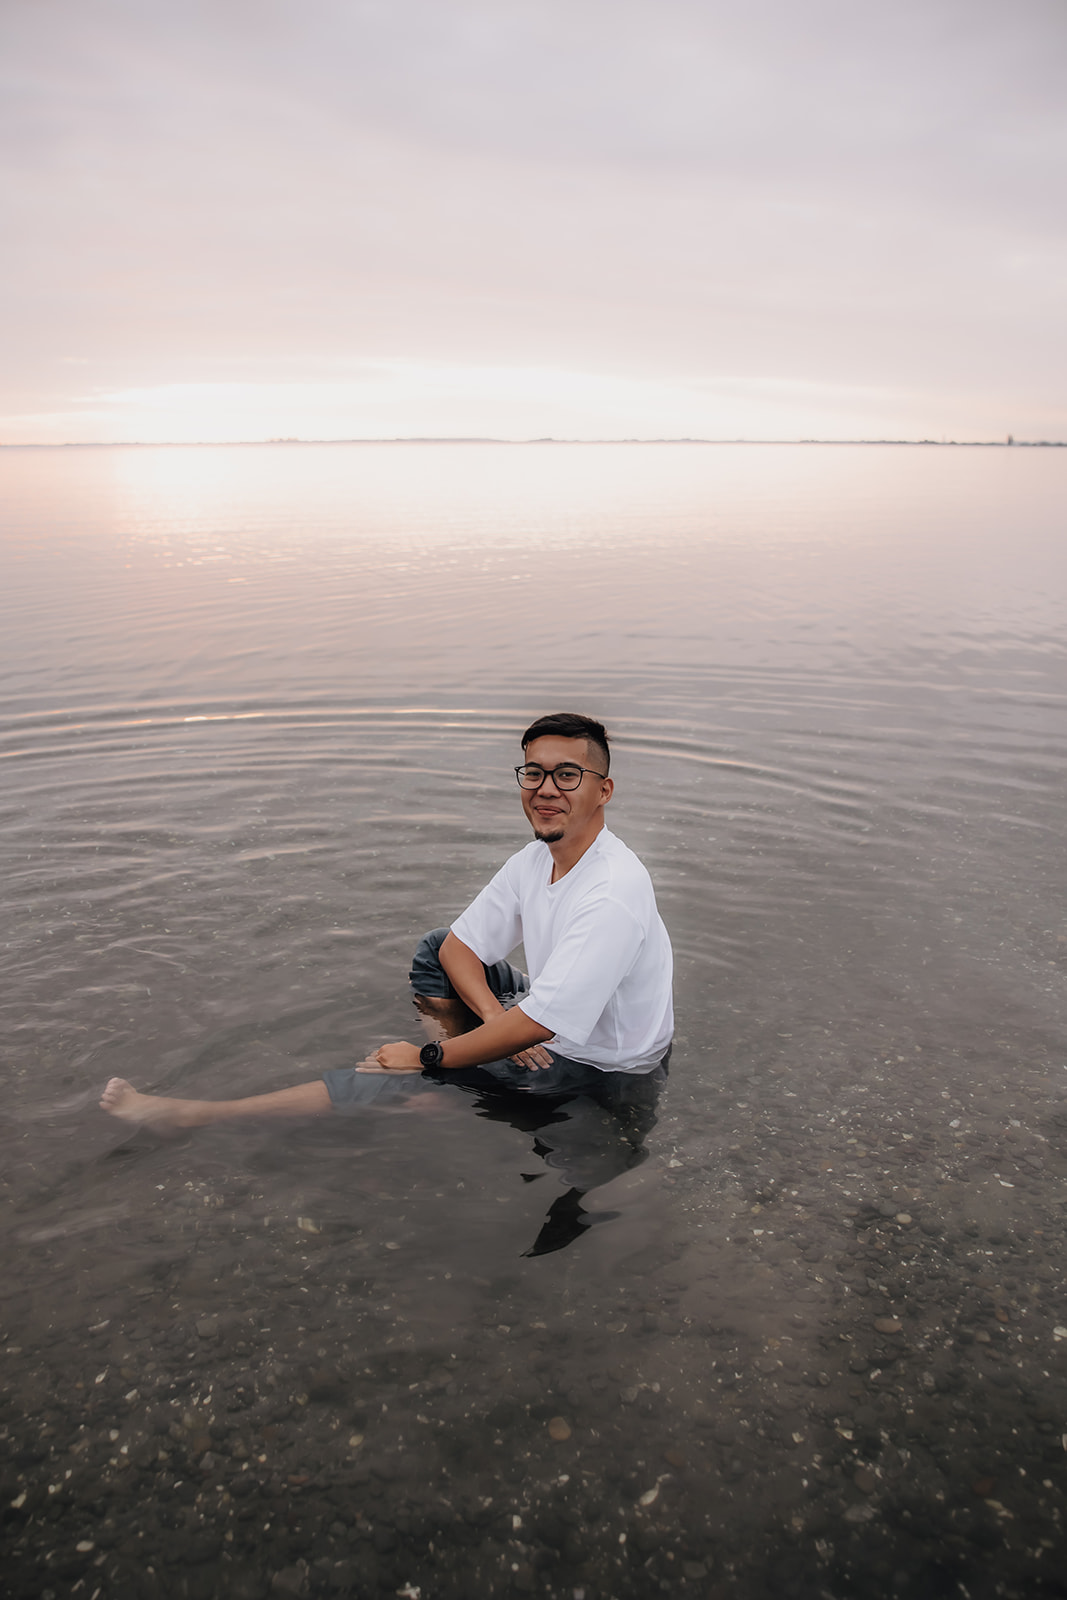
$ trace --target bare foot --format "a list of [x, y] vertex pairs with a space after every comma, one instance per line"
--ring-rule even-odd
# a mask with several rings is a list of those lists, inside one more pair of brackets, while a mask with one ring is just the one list
[[113, 1078], [108, 1081], [99, 1103], [102, 1110], [134, 1126], [146, 1126], [159, 1133], [172, 1133], [194, 1124], [187, 1115], [193, 1103], [175, 1099], [146, 1095], [136, 1091], [125, 1079]]

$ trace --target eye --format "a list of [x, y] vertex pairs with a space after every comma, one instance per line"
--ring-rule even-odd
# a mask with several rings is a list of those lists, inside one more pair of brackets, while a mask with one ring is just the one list
[[565, 784], [576, 784], [581, 781], [582, 769], [575, 766], [560, 766], [555, 773], [556, 780]]

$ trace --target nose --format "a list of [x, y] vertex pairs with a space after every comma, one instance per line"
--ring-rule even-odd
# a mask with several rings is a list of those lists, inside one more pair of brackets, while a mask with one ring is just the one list
[[553, 791], [558, 795], [563, 792], [557, 787], [553, 772], [546, 772], [541, 782], [538, 786], [537, 793], [543, 793], [546, 785], [551, 785]]

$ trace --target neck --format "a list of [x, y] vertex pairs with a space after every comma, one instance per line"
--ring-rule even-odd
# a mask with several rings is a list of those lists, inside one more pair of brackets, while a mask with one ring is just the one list
[[554, 883], [571, 870], [589, 849], [605, 826], [602, 812], [598, 821], [590, 831], [577, 839], [566, 839], [553, 842], [546, 841], [553, 860], [553, 869], [550, 881]]

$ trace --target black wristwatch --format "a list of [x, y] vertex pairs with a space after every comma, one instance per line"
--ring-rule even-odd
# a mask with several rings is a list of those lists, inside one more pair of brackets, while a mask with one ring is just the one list
[[420, 1062], [423, 1068], [435, 1068], [441, 1065], [443, 1061], [443, 1045], [438, 1042], [429, 1042], [420, 1049], [419, 1056]]

